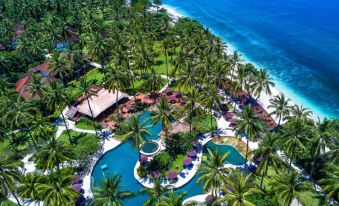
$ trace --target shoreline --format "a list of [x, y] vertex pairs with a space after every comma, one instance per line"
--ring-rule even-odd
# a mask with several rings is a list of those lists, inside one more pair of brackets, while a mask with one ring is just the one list
[[[268, 113], [272, 113], [272, 109], [267, 107], [270, 105], [270, 100], [281, 93], [285, 95], [285, 97], [290, 99], [290, 105], [300, 105], [304, 106], [309, 109], [312, 113], [311, 117], [314, 121], [318, 121], [318, 116], [321, 120], [325, 117], [331, 119], [336, 118], [323, 112], [321, 108], [315, 108], [315, 106], [303, 97], [302, 97], [297, 94], [293, 93], [293, 90], [284, 85], [284, 83], [280, 81], [268, 71], [272, 78], [275, 85], [274, 87], [270, 87], [271, 91], [271, 94], [267, 94], [262, 91], [258, 99], [258, 104], [261, 104]], [[163, 4], [159, 7], [167, 10], [169, 16], [175, 21], [181, 17], [186, 17], [194, 19], [194, 18], [189, 16], [184, 13], [180, 13], [176, 8], [167, 4]], [[216, 33], [210, 28], [211, 33], [221, 38], [227, 46], [226, 54], [229, 55], [233, 53], [233, 52], [237, 50], [235, 46], [231, 45], [228, 41], [221, 36]], [[253, 64], [256, 68], [260, 68], [259, 64], [252, 61], [243, 53], [239, 52], [242, 56], [245, 63], [249, 63]], [[277, 118], [273, 116], [276, 121]]]

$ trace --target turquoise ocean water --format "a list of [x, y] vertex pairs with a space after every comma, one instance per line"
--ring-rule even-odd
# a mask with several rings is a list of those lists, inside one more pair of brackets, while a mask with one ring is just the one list
[[183, 15], [196, 19], [226, 41], [230, 47], [236, 48], [246, 60], [250, 61], [260, 67], [267, 68], [276, 81], [277, 88], [287, 94], [295, 103], [303, 105], [313, 110], [316, 116], [339, 117], [339, 0], [333, 0], [163, 0], [164, 5], [170, 6]]

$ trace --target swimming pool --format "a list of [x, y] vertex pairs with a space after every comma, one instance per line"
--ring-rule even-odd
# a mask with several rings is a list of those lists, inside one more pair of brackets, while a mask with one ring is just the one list
[[[130, 141], [128, 141], [120, 145], [114, 149], [107, 152], [99, 159], [94, 167], [92, 174], [92, 178], [94, 181], [94, 186], [97, 187], [100, 185], [100, 181], [104, 181], [104, 173], [109, 176], [113, 174], [121, 174], [121, 190], [128, 190], [133, 192], [137, 194], [139, 190], [144, 187], [134, 178], [134, 168], [136, 161], [138, 158], [138, 154], [137, 150], [133, 148]], [[189, 197], [201, 194], [202, 192], [202, 184], [197, 184], [196, 182], [200, 174], [196, 174], [194, 178], [188, 183], [178, 190], [181, 192], [185, 191], [188, 193], [186, 197]], [[212, 143], [207, 145], [212, 148], [210, 149], [215, 149], [215, 147], [221, 147], [219, 150], [224, 152], [226, 151], [230, 151], [228, 162], [233, 163], [238, 163], [237, 158], [230, 158], [233, 157], [232, 153], [237, 152], [242, 157], [238, 151], [234, 148], [230, 146], [229, 150], [225, 147], [223, 147], [227, 145], [216, 145]], [[148, 195], [138, 195], [134, 198], [125, 200], [124, 203], [125, 206], [132, 206], [141, 205], [148, 199]], [[156, 139], [162, 128], [161, 122], [148, 130], [153, 134], [146, 138], [150, 140]], [[150, 112], [146, 111], [139, 116], [140, 121], [146, 120], [151, 116]], [[103, 171], [99, 166], [107, 164], [108, 168]], [[146, 125], [151, 125], [151, 120], [146, 121]]]
[[227, 163], [229, 163], [235, 165], [241, 165], [245, 164], [245, 159], [238, 150], [234, 147], [230, 145], [224, 144], [216, 144], [210, 141], [205, 145], [205, 149], [209, 148], [213, 151], [217, 149], [218, 148], [220, 153], [229, 153], [227, 160], [226, 158]]

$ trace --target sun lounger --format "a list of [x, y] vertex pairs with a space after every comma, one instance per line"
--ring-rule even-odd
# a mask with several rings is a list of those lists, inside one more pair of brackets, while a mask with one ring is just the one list
[[187, 177], [186, 176], [182, 171], [179, 175], [183, 178]]

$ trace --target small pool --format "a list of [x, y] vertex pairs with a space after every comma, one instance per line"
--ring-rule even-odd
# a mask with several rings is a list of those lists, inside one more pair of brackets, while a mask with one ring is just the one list
[[141, 154], [149, 156], [154, 155], [156, 153], [160, 150], [160, 146], [159, 145], [156, 141], [152, 140], [148, 140], [150, 141], [145, 141], [145, 142], [141, 144], [140, 149]]
[[234, 147], [230, 145], [225, 144], [216, 144], [210, 141], [205, 147], [205, 149], [209, 148], [213, 151], [214, 151], [218, 148], [220, 153], [229, 153], [227, 160], [226, 158], [227, 163], [229, 163], [235, 165], [241, 165], [245, 164], [245, 159], [239, 151]]

